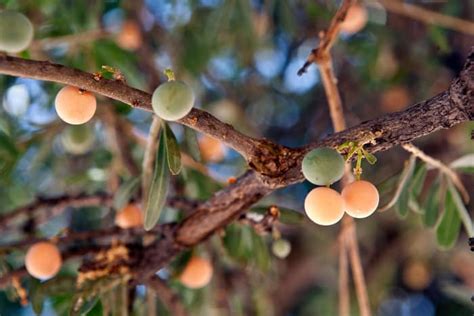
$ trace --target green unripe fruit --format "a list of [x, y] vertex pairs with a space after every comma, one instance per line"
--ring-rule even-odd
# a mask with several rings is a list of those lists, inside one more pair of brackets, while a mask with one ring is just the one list
[[307, 180], [316, 185], [329, 185], [341, 179], [344, 172], [344, 159], [334, 148], [318, 148], [309, 152], [304, 158], [302, 164], [302, 172]]
[[155, 113], [164, 120], [173, 121], [179, 120], [188, 114], [191, 110], [195, 100], [193, 91], [188, 85], [183, 82], [177, 81], [169, 81], [159, 86], [154, 92], [152, 98], [152, 106]]
[[275, 256], [281, 259], [285, 258], [290, 254], [291, 250], [291, 246], [290, 242], [285, 239], [279, 239], [275, 241], [274, 241], [272, 245], [272, 251]]
[[4, 51], [14, 53], [20, 52], [26, 49], [30, 44], [33, 38], [33, 25], [25, 15], [14, 11], [0, 11], [0, 51]]
[[84, 154], [89, 151], [92, 147], [95, 141], [95, 135], [93, 130], [90, 126], [84, 125], [76, 125], [67, 127], [62, 133], [61, 136], [61, 142], [63, 146], [66, 151], [72, 154], [79, 155]]

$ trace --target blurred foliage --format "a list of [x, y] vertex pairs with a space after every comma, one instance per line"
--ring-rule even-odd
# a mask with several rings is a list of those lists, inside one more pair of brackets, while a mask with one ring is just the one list
[[[120, 70], [129, 85], [152, 92], [157, 77], [164, 81], [163, 70], [172, 67], [179, 79], [191, 84], [197, 96], [197, 105], [250, 136], [267, 138], [287, 146], [296, 147], [321, 138], [332, 132], [325, 96], [315, 65], [301, 78], [295, 74], [317, 42], [317, 33], [326, 28], [338, 5], [333, 1], [235, 0], [196, 0], [128, 1], [0, 0], [0, 9], [18, 10], [28, 16], [35, 26], [35, 44], [21, 56], [35, 59], [46, 59], [90, 72], [99, 72], [105, 64]], [[402, 166], [408, 155], [398, 148], [378, 154], [375, 166], [363, 163], [364, 177], [379, 185], [382, 202], [390, 201], [398, 187], [402, 190], [393, 209], [358, 222], [361, 249], [373, 309], [384, 315], [395, 315], [402, 310], [409, 315], [460, 315], [474, 312], [469, 298], [474, 289], [473, 257], [464, 257], [474, 196], [474, 146], [470, 138], [473, 122], [420, 139], [419, 144], [425, 151], [455, 168], [471, 194], [471, 204], [463, 205], [457, 190], [444, 175], [419, 161]], [[235, 222], [208, 242], [177, 257], [170, 266], [159, 271], [158, 275], [169, 282], [193, 315], [271, 315], [334, 315], [337, 311], [337, 227], [318, 227], [307, 222], [302, 214], [304, 196], [312, 188], [307, 182], [275, 192], [251, 209], [258, 214], [266, 213], [269, 205], [278, 205], [281, 212], [278, 232], [291, 242], [292, 251], [287, 259], [278, 259], [270, 253], [273, 235], [259, 236], [253, 228]], [[113, 108], [112, 114], [125, 121], [135, 135], [130, 141], [130, 154], [140, 167], [144, 149], [137, 140], [149, 130], [151, 115], [99, 96], [99, 109], [95, 119], [86, 125], [94, 132], [95, 139], [83, 154], [69, 153], [61, 137], [67, 125], [58, 120], [52, 104], [60, 85], [0, 75], [0, 213], [6, 213], [33, 200], [37, 196], [50, 197], [66, 194], [107, 192], [116, 175], [120, 184], [114, 198], [115, 210], [136, 198], [139, 184], [119, 162], [103, 107]], [[443, 91], [459, 69], [472, 43], [472, 37], [435, 26], [430, 26], [387, 12], [381, 8], [369, 7], [369, 24], [355, 35], [342, 34], [333, 51], [335, 67], [349, 125], [399, 110]], [[27, 289], [30, 305], [21, 307], [15, 289], [9, 287], [0, 293], [0, 315], [67, 315], [74, 305], [73, 314], [101, 315], [108, 312], [115, 315], [125, 305], [118, 281], [105, 278], [79, 289], [75, 283], [78, 260], [70, 260], [57, 277], [45, 282], [24, 278], [22, 284]], [[229, 148], [219, 162], [204, 162], [207, 174], [184, 163], [180, 174], [170, 177], [170, 194], [204, 201], [227, 184], [228, 178], [240, 176], [246, 169], [245, 161]], [[51, 237], [65, 230], [82, 231], [110, 227], [114, 209], [103, 207], [72, 208], [29, 231], [8, 229], [0, 238], [1, 246], [30, 236]], [[178, 172], [179, 159], [178, 146], [200, 162], [198, 141], [201, 136], [189, 129], [170, 124], [161, 140], [160, 170], [166, 174], [169, 167]], [[211, 285], [199, 290], [186, 289], [175, 278], [195, 252], [208, 255], [215, 269]], [[426, 2], [426, 8], [470, 20], [474, 19], [473, 4], [468, 1]], [[143, 31], [143, 45], [135, 51], [125, 49], [117, 39], [124, 21], [135, 20]], [[23, 265], [24, 248], [0, 256], [0, 276]], [[428, 281], [419, 288], [411, 287], [413, 277], [406, 273], [409, 261], [423, 262]], [[133, 315], [143, 315], [148, 307], [144, 287], [140, 285], [134, 291]], [[164, 208], [160, 222], [179, 220], [186, 214], [183, 210]], [[107, 30], [109, 35], [78, 41], [79, 35], [99, 29]], [[154, 204], [160, 204], [165, 197], [153, 190]], [[169, 312], [158, 299], [157, 309], [161, 316]], [[351, 298], [351, 311], [357, 315], [356, 296]], [[48, 39], [67, 36], [54, 45], [48, 45]], [[153, 224], [161, 214], [154, 213]]]

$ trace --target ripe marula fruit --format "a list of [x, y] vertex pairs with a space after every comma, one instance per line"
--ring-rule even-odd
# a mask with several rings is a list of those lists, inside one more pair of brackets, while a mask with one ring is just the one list
[[70, 126], [65, 129], [61, 134], [61, 141], [63, 146], [66, 151], [72, 154], [79, 155], [84, 154], [90, 150], [95, 141], [95, 137], [93, 128], [86, 125], [78, 125], [76, 126]]
[[84, 124], [92, 118], [96, 110], [96, 97], [91, 93], [72, 86], [64, 86], [58, 93], [55, 100], [55, 106], [58, 116], [65, 122], [74, 125]]
[[305, 199], [304, 205], [305, 211], [310, 220], [317, 224], [327, 226], [335, 224], [342, 218], [344, 214], [343, 201], [341, 195], [336, 191], [330, 188], [324, 187], [318, 187], [309, 192]]
[[206, 259], [200, 257], [194, 256], [188, 262], [186, 266], [179, 276], [179, 279], [182, 284], [187, 287], [193, 289], [201, 288], [207, 285], [210, 281], [212, 277], [213, 273], [213, 268], [210, 262]]
[[379, 202], [379, 194], [377, 188], [371, 183], [367, 181], [362, 180], [358, 180], [351, 183], [344, 188], [341, 193], [344, 204], [344, 209], [346, 213], [355, 218], [364, 218], [369, 216], [375, 211], [378, 206]]
[[223, 144], [218, 140], [210, 136], [204, 135], [203, 137], [199, 138], [198, 142], [201, 154], [204, 161], [218, 162], [222, 160], [225, 156], [225, 148]]
[[346, 17], [340, 26], [340, 30], [345, 33], [353, 34], [358, 32], [364, 28], [367, 22], [368, 18], [368, 14], [366, 8], [357, 4], [350, 7], [347, 13]]
[[195, 98], [192, 90], [186, 83], [179, 81], [174, 81], [174, 80], [162, 84], [156, 88], [152, 96], [152, 106], [155, 113], [161, 118], [168, 121], [175, 121], [181, 119], [189, 113], [193, 107]]
[[12, 53], [17, 53], [26, 49], [30, 44], [33, 38], [33, 32], [34, 34], [33, 26], [29, 19], [24, 15], [18, 12], [6, 10], [0, 12], [0, 51], [4, 51]]
[[62, 264], [62, 260], [60, 252], [56, 245], [49, 242], [38, 242], [30, 247], [26, 253], [25, 262], [25, 266], [29, 274], [34, 277], [40, 279], [48, 279], [54, 277], [58, 273], [60, 269]]
[[344, 172], [344, 158], [335, 149], [326, 147], [317, 148], [307, 153], [302, 162], [302, 171], [306, 179], [316, 185], [329, 185], [341, 179]]
[[116, 213], [115, 222], [116, 225], [123, 229], [126, 229], [134, 227], [141, 227], [143, 224], [143, 215], [139, 207], [135, 204], [129, 204], [120, 211]]
[[123, 48], [129, 50], [136, 50], [141, 46], [143, 41], [139, 26], [136, 22], [132, 21], [125, 21], [123, 24], [121, 29], [116, 39], [118, 45]]

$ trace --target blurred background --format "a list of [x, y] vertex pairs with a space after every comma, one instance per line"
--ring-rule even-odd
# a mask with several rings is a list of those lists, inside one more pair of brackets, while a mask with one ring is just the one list
[[[191, 85], [197, 97], [196, 105], [248, 135], [266, 138], [290, 147], [298, 147], [333, 133], [324, 92], [316, 65], [310, 66], [306, 74], [298, 77], [297, 72], [318, 42], [318, 32], [326, 28], [339, 5], [339, 1], [227, 0], [66, 1], [62, 0], [0, 0], [0, 9], [16, 10], [28, 16], [35, 28], [35, 41], [21, 57], [51, 61], [95, 73], [105, 64], [120, 70], [129, 85], [150, 92], [164, 79], [163, 70], [173, 68], [177, 78]], [[150, 114], [98, 95], [98, 113], [92, 121], [81, 127], [73, 128], [59, 120], [54, 109], [54, 98], [61, 85], [1, 75], [0, 80], [0, 163], [0, 213], [6, 213], [41, 196], [52, 197], [67, 194], [115, 192], [120, 182], [132, 176], [130, 163], [140, 166], [151, 118]], [[305, 182], [278, 191], [261, 201], [252, 211], [257, 212], [274, 203], [281, 208], [282, 218], [274, 230], [291, 243], [291, 251], [286, 257], [272, 249], [274, 234], [259, 235], [246, 224], [232, 224], [223, 236], [214, 236], [195, 250], [209, 258], [215, 267], [211, 285], [199, 290], [186, 289], [174, 278], [188, 252], [158, 274], [170, 283], [192, 315], [337, 315], [337, 236], [341, 225], [325, 227], [315, 225], [303, 216], [303, 201], [312, 184]], [[444, 91], [459, 71], [474, 41], [474, 36], [421, 22], [386, 10], [373, 0], [364, 5], [368, 21], [359, 32], [342, 34], [332, 51], [335, 70], [349, 127], [388, 113], [399, 111]], [[372, 310], [378, 315], [472, 315], [474, 308], [470, 298], [474, 291], [474, 254], [469, 251], [468, 237], [459, 224], [450, 248], [437, 246], [437, 221], [427, 225], [423, 212], [409, 211], [402, 216], [392, 209], [357, 221], [359, 241]], [[236, 153], [214, 140], [198, 134], [203, 162], [187, 161], [184, 174], [174, 178], [172, 194], [203, 201], [247, 169], [245, 161]], [[108, 207], [70, 208], [58, 215], [4, 229], [0, 237], [2, 246], [33, 236], [54, 236], [65, 230], [79, 231], [111, 227], [114, 211]], [[428, 154], [448, 164], [461, 158], [459, 175], [474, 200], [474, 144], [471, 138], [474, 123], [470, 122], [420, 138], [416, 144]], [[400, 174], [409, 155], [401, 147], [377, 154], [378, 162], [374, 167], [364, 163], [364, 177], [380, 187], [383, 204], [392, 197]], [[474, 17], [474, 2], [462, 1], [409, 1], [430, 10], [472, 21]], [[43, 292], [35, 296], [44, 302], [42, 315], [66, 315], [74, 293], [74, 282], [68, 290]], [[0, 292], [0, 315], [33, 315], [32, 304], [21, 305], [14, 289], [9, 287]], [[3, 251], [0, 258], [0, 274], [22, 266], [25, 248]], [[423, 204], [439, 172], [428, 168], [415, 200]], [[135, 292], [134, 313], [141, 316], [146, 309], [145, 289], [140, 285]], [[74, 277], [80, 260], [70, 260], [56, 279], [66, 282]], [[183, 218], [181, 210], [168, 208], [161, 219], [164, 223]], [[130, 151], [127, 161], [118, 147], [116, 133], [121, 133]], [[89, 315], [101, 315], [107, 303], [102, 299], [90, 309]], [[183, 126], [171, 124], [179, 141], [184, 142]], [[358, 314], [357, 301], [352, 290], [351, 309], [353, 316]], [[21, 283], [31, 294], [33, 281], [26, 277]], [[160, 316], [168, 313], [158, 298], [156, 302]], [[465, 208], [472, 213], [474, 203], [470, 202]], [[419, 161], [416, 170], [424, 167]]]

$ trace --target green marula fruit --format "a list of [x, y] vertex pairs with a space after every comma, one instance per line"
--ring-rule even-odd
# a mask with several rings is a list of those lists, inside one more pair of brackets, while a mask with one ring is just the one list
[[85, 125], [72, 125], [74, 126], [69, 126], [62, 132], [61, 137], [61, 141], [63, 146], [66, 151], [72, 154], [79, 155], [84, 154], [89, 151], [93, 147], [95, 140], [95, 135], [92, 127]]
[[311, 151], [304, 157], [302, 164], [302, 172], [307, 180], [316, 185], [329, 185], [341, 179], [344, 172], [344, 158], [335, 149], [323, 147], [324, 148], [318, 148]]
[[17, 53], [26, 49], [30, 44], [33, 38], [33, 32], [34, 34], [33, 26], [29, 19], [24, 15], [18, 12], [6, 10], [0, 12], [0, 51], [5, 51], [11, 53]]
[[186, 83], [178, 81], [170, 81], [160, 85], [155, 90], [152, 97], [152, 106], [155, 113], [161, 118], [168, 121], [175, 121], [181, 119], [189, 113], [193, 107], [195, 98], [192, 90]]
[[281, 259], [285, 258], [290, 254], [291, 250], [291, 246], [290, 242], [285, 239], [279, 239], [275, 241], [274, 241], [272, 245], [272, 251], [275, 256]]

